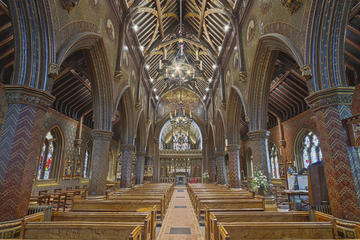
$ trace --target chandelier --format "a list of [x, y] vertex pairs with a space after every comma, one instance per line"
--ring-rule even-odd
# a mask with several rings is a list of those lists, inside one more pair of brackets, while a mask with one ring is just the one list
[[170, 122], [174, 129], [177, 127], [184, 128], [190, 126], [190, 125], [192, 122], [192, 115], [190, 110], [189, 113], [189, 117], [187, 116], [185, 111], [183, 110], [182, 93], [182, 89], [181, 87], [180, 94], [180, 107], [178, 111], [175, 110], [174, 115], [174, 117], [171, 112], [170, 110]]

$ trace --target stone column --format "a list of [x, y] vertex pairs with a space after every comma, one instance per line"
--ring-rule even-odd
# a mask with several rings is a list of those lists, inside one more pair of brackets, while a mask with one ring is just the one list
[[271, 168], [269, 156], [268, 142], [268, 138], [270, 134], [270, 132], [265, 130], [259, 130], [255, 131], [252, 131], [248, 133], [251, 148], [253, 156], [253, 161], [254, 171], [257, 170], [261, 171], [270, 181], [271, 177]]
[[216, 177], [216, 158], [214, 154], [209, 154], [208, 157], [208, 164], [209, 176], [209, 180], [210, 184], [211, 182], [215, 182], [216, 180], [215, 175]]
[[131, 170], [132, 164], [135, 148], [135, 146], [131, 144], [122, 144], [120, 147], [120, 149], [122, 153], [122, 158], [121, 177], [120, 188], [127, 188], [131, 187]]
[[160, 163], [159, 146], [159, 139], [155, 138], [154, 139], [154, 148], [153, 165], [153, 182], [157, 183], [158, 181], [159, 183], [159, 177]]
[[321, 148], [323, 155], [323, 160], [326, 178], [326, 181], [332, 214], [336, 217], [349, 220], [360, 221], [360, 209], [359, 205], [360, 199], [360, 178], [358, 168], [359, 160], [358, 155], [354, 153], [353, 149], [349, 144], [347, 132], [341, 120], [351, 116], [350, 106], [352, 101], [353, 88], [340, 87], [316, 92], [305, 99], [318, 119], [317, 126]]
[[146, 152], [137, 152], [136, 155], [137, 155], [136, 170], [136, 184], [143, 184], [144, 176], [144, 172], [145, 158]]
[[34, 177], [36, 174], [36, 167], [42, 145], [42, 139], [45, 135], [43, 127], [44, 115], [53, 102], [55, 98], [48, 93], [28, 87], [22, 86], [5, 86], [5, 90], [8, 108], [4, 124], [4, 128], [0, 140], [0, 221], [6, 221], [20, 218], [26, 215]]
[[93, 140], [92, 154], [91, 161], [91, 175], [89, 187], [89, 195], [94, 196], [100, 196], [105, 194], [106, 188], [106, 183], [108, 168], [108, 159], [109, 155], [110, 143], [112, 136], [112, 132], [107, 131], [99, 129], [93, 129], [91, 133]]
[[227, 184], [228, 182], [226, 171], [225, 160], [225, 153], [223, 152], [218, 152], [217, 150], [216, 154], [216, 158], [217, 174], [217, 183], [220, 184]]
[[239, 156], [240, 146], [235, 144], [227, 146], [227, 148], [229, 156], [230, 180], [229, 178], [230, 186], [232, 188], [240, 188], [241, 186], [241, 182], [240, 165], [240, 161]]

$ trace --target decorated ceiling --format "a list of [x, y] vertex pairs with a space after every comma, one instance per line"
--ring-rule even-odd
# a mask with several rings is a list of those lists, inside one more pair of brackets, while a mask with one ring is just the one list
[[[172, 1], [158, 0], [127, 0], [127, 7], [134, 10], [131, 26], [135, 31], [142, 51], [145, 57], [146, 63], [145, 67], [149, 73], [158, 97], [162, 97], [166, 92], [176, 88], [180, 84], [199, 95], [205, 98], [208, 91], [209, 84], [212, 80], [214, 72], [217, 67], [217, 58], [222, 48], [222, 45], [226, 34], [231, 27], [229, 16], [235, 6], [234, 1], [230, 0], [176, 0]], [[187, 72], [190, 73], [177, 80], [171, 75], [166, 75], [167, 69], [172, 67], [180, 55], [184, 63], [188, 65]], [[180, 81], [183, 77], [184, 82]]]
[[180, 110], [181, 101], [185, 114], [189, 117], [191, 111], [192, 117], [196, 117], [202, 119], [204, 118], [204, 108], [203, 103], [199, 97], [193, 92], [187, 89], [181, 88], [177, 88], [166, 93], [162, 98], [158, 108], [158, 114], [159, 118], [163, 118], [166, 115], [170, 113], [175, 116], [175, 110]]

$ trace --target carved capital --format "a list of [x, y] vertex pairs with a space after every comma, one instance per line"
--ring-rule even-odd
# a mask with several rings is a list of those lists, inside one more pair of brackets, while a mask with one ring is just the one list
[[137, 102], [135, 105], [135, 107], [137, 111], [141, 110], [142, 106], [141, 102]]
[[48, 76], [52, 78], [54, 78], [59, 74], [60, 66], [54, 63], [50, 63], [48, 66]]
[[148, 154], [146, 152], [138, 151], [140, 152], [136, 152], [136, 155], [139, 157], [144, 157]]
[[94, 129], [91, 131], [91, 135], [95, 141], [96, 140], [110, 141], [112, 137], [112, 132], [104, 130], [98, 129]]
[[300, 70], [301, 72], [303, 77], [308, 80], [308, 79], [312, 78], [312, 66], [310, 65], [305, 65], [301, 67], [300, 66]]
[[120, 150], [126, 152], [126, 151], [133, 152], [135, 151], [135, 146], [132, 144], [121, 144], [120, 146]]
[[314, 93], [306, 98], [305, 99], [307, 103], [313, 111], [317, 111], [323, 108], [339, 105], [351, 105], [352, 103], [354, 88], [352, 87], [336, 87], [338, 88], [334, 88], [318, 91]]
[[68, 12], [69, 14], [71, 10], [79, 4], [80, 0], [60, 0], [61, 3], [64, 9], [66, 9]]
[[268, 138], [270, 134], [270, 132], [266, 130], [255, 130], [257, 131], [252, 131], [248, 133], [248, 135], [249, 139], [253, 141], [262, 140], [268, 139]]
[[227, 146], [227, 151], [230, 152], [235, 152], [240, 150], [240, 145], [236, 144], [232, 144]]
[[49, 108], [50, 108], [55, 99], [56, 98], [47, 92], [41, 90], [19, 85], [6, 85], [5, 88], [6, 96], [8, 104], [20, 104], [31, 105], [40, 108], [45, 111]]
[[226, 154], [222, 151], [216, 151], [215, 154], [216, 157], [224, 157], [225, 155]]
[[281, 4], [288, 9], [289, 13], [291, 14], [289, 15], [292, 15], [302, 6], [303, 2], [303, 0], [280, 0]]
[[247, 80], [247, 73], [244, 71], [240, 71], [239, 74], [239, 78], [240, 82], [246, 82]]

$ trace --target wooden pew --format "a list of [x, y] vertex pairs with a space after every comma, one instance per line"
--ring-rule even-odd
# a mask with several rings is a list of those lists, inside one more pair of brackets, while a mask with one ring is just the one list
[[44, 222], [40, 223], [36, 222], [25, 224], [24, 235], [24, 239], [68, 239], [91, 240], [95, 239], [120, 240], [143, 240], [143, 235], [144, 227], [142, 222], [137, 223], [115, 222]]
[[229, 222], [310, 222], [310, 217], [308, 212], [260, 212], [255, 211], [251, 212], [245, 211], [227, 211], [223, 212], [217, 211], [213, 211], [213, 212], [206, 210], [205, 219], [205, 231], [206, 239], [217, 239], [218, 234], [218, 226], [217, 228], [218, 223]]
[[196, 195], [194, 201], [193, 200], [193, 205], [194, 209], [199, 209], [197, 208], [204, 209], [203, 203], [208, 200], [215, 200], [213, 201], [220, 200], [230, 200], [249, 199], [253, 199], [253, 198], [246, 194], [237, 194], [232, 193], [230, 194], [200, 194]]
[[155, 240], [156, 234], [156, 222], [152, 218], [152, 213], [144, 212], [54, 212], [52, 216], [52, 221], [69, 221], [76, 222], [74, 221], [89, 222], [144, 222], [144, 240], [151, 240], [151, 239]]
[[264, 211], [265, 207], [264, 200], [262, 199], [239, 199], [235, 200], [229, 199], [219, 199], [215, 200], [205, 200], [200, 202], [201, 209], [199, 206], [194, 210], [199, 220], [200, 216], [203, 210], [208, 209], [229, 209], [233, 210], [252, 211]]
[[161, 213], [165, 214], [166, 212], [167, 206], [163, 195], [144, 195], [131, 194], [127, 195], [115, 195], [109, 196], [108, 200], [147, 200], [160, 201], [160, 205], [158, 207]]
[[[145, 212], [149, 212], [155, 209], [158, 210], [161, 206], [161, 200], [82, 200], [74, 199], [71, 211], [76, 212], [126, 212], [130, 211]], [[163, 219], [163, 212], [161, 212], [161, 219]]]
[[218, 227], [219, 227], [219, 240], [229, 240], [252, 239], [333, 239], [334, 237], [333, 225], [329, 222], [235, 222], [233, 223], [220, 223]]

